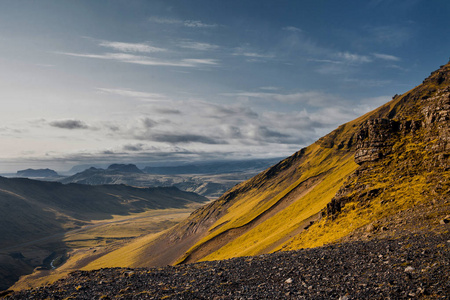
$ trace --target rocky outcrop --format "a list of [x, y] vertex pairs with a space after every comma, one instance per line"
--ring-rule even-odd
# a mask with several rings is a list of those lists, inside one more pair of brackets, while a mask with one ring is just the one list
[[426, 131], [426, 141], [428, 144], [427, 150], [434, 154], [433, 157], [433, 163], [429, 165], [431, 169], [438, 166], [448, 171], [450, 168], [450, 125], [449, 127], [450, 119], [450, 87], [438, 92], [436, 96], [423, 100], [430, 104], [426, 106], [421, 111], [424, 117], [423, 124]]
[[424, 199], [444, 198], [448, 193], [449, 179], [445, 172], [450, 170], [450, 64], [434, 72], [419, 86], [413, 90], [401, 96], [396, 95], [391, 102], [382, 107], [372, 117], [361, 125], [356, 136], [355, 162], [360, 166], [347, 180], [328, 205], [324, 213], [334, 219], [348, 202], [355, 202], [362, 206], [368, 205], [368, 203], [383, 193], [383, 201], [394, 201], [397, 192], [394, 186], [401, 181], [412, 190], [417, 189], [422, 191], [420, 197]]
[[357, 136], [357, 143], [355, 155], [355, 162], [361, 165], [362, 163], [367, 162], [375, 161], [385, 156], [390, 153], [392, 145], [392, 137], [400, 130], [400, 124], [395, 121], [383, 118], [379, 118], [368, 120], [362, 127]]

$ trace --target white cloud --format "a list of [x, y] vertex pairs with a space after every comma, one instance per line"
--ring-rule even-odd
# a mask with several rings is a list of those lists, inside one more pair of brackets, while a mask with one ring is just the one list
[[106, 41], [102, 41], [98, 44], [101, 46], [124, 52], [139, 52], [146, 53], [163, 52], [167, 50], [165, 49], [151, 46], [146, 44], [140, 43], [130, 43], [118, 42]]
[[343, 80], [345, 81], [343, 82], [348, 82], [357, 84], [361, 86], [368, 87], [378, 87], [385, 86], [391, 84], [392, 84], [392, 80], [383, 80], [371, 79], [351, 78], [347, 78]]
[[187, 63], [187, 65], [195, 66], [200, 65], [219, 65], [218, 60], [214, 59], [184, 59], [181, 61]]
[[169, 60], [164, 60], [150, 57], [146, 56], [140, 56], [131, 54], [121, 53], [115, 53], [93, 54], [80, 53], [62, 52], [56, 52], [57, 54], [61, 54], [70, 56], [79, 57], [99, 59], [112, 60], [128, 63], [151, 66], [161, 66], [184, 67], [198, 67], [201, 65], [218, 65], [220, 61], [213, 59], [195, 59]]
[[168, 99], [168, 97], [162, 94], [154, 93], [143, 92], [125, 89], [114, 89], [102, 88], [98, 88], [96, 89], [104, 93], [117, 95], [122, 96], [147, 100], [159, 101]]
[[234, 50], [232, 54], [234, 56], [243, 56], [251, 59], [255, 59], [252, 61], [258, 61], [258, 59], [267, 59], [276, 57], [272, 54], [267, 53], [263, 53], [260, 51], [256, 50], [251, 47], [247, 45], [242, 46], [234, 48]]
[[180, 43], [179, 46], [183, 48], [192, 49], [202, 51], [206, 51], [219, 49], [219, 46], [213, 44], [198, 42], [188, 41], [184, 41]]
[[207, 24], [197, 20], [185, 20], [183, 23], [183, 25], [187, 27], [198, 28], [212, 28], [217, 27], [217, 24]]
[[326, 59], [316, 59], [310, 58], [312, 59], [307, 59], [307, 61], [314, 62], [324, 63], [339, 64], [343, 64], [343, 62], [341, 61]]
[[363, 55], [356, 54], [347, 52], [338, 52], [336, 56], [344, 60], [345, 62], [353, 64], [367, 63], [372, 62], [372, 59], [370, 57]]
[[318, 91], [305, 91], [307, 92], [290, 93], [284, 94], [280, 93], [258, 92], [251, 92], [229, 93], [225, 93], [221, 95], [227, 96], [244, 97], [253, 98], [257, 98], [265, 100], [271, 100], [278, 101], [284, 103], [302, 103], [307, 104], [311, 106], [318, 106], [322, 105], [331, 101], [335, 102], [339, 100], [336, 96], [325, 93]]
[[185, 27], [194, 28], [213, 28], [219, 26], [216, 24], [208, 24], [198, 20], [183, 20], [168, 18], [155, 17], [151, 17], [150, 16], [149, 21], [160, 24], [177, 25], [181, 25]]
[[392, 55], [377, 53], [372, 54], [377, 58], [379, 59], [391, 61], [400, 61], [400, 58]]
[[299, 28], [292, 26], [288, 26], [281, 29], [283, 29], [283, 30], [297, 33], [300, 32], [301, 32], [303, 31]]
[[274, 56], [274, 55], [258, 53], [256, 52], [246, 52], [241, 49], [238, 48], [232, 55], [237, 56], [243, 56], [253, 58], [273, 58]]
[[149, 18], [149, 21], [156, 23], [163, 24], [182, 24], [182, 21], [177, 19], [166, 18], [158, 17], [154, 16]]

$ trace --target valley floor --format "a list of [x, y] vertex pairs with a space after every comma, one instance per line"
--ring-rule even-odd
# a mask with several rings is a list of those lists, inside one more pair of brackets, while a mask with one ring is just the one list
[[215, 299], [407, 299], [411, 298], [428, 299], [450, 299], [450, 282], [447, 277], [450, 272], [450, 235], [447, 224], [437, 226], [433, 232], [414, 233], [395, 238], [377, 239], [366, 241], [354, 241], [317, 248], [217, 261], [182, 265], [174, 267], [129, 269], [121, 268], [113, 268], [94, 271], [75, 271], [67, 278], [37, 289], [22, 291], [7, 295], [5, 299], [63, 299], [69, 297], [80, 299]]
[[[124, 216], [115, 216], [111, 219], [94, 221], [89, 225], [63, 233], [56, 234], [48, 237], [0, 250], [0, 290], [5, 289], [10, 285], [14, 283], [10, 288], [15, 290], [30, 288], [46, 284], [65, 276], [70, 272], [84, 267], [96, 259], [128, 243], [135, 238], [143, 236], [149, 237], [169, 228], [187, 217], [195, 209], [202, 204], [192, 204], [185, 208], [173, 208], [148, 211]], [[17, 253], [24, 257], [14, 260], [9, 264], [11, 253]], [[18, 274], [15, 278], [2, 275], [11, 273]], [[31, 272], [32, 274], [22, 276], [17, 283], [18, 276]], [[61, 265], [53, 265], [54, 260], [59, 260]], [[38, 268], [32, 271], [37, 265]]]

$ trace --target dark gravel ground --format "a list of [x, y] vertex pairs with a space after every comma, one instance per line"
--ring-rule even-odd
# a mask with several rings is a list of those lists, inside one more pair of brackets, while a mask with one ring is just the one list
[[67, 278], [43, 287], [7, 295], [5, 299], [196, 299], [410, 299], [450, 299], [450, 233], [445, 229], [443, 233], [422, 235], [415, 234], [395, 239], [374, 240], [363, 242], [351, 242], [318, 248], [225, 260], [151, 269], [126, 269], [118, 268], [93, 271], [76, 271]]

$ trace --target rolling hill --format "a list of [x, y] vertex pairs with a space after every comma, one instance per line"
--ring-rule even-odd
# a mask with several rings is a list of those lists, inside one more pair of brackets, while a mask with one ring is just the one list
[[20, 251], [27, 247], [28, 243], [60, 236], [71, 230], [79, 228], [84, 225], [89, 225], [92, 221], [112, 219], [114, 215], [127, 215], [151, 210], [171, 208], [181, 208], [193, 203], [201, 203], [209, 200], [197, 194], [182, 191], [174, 187], [158, 188], [136, 188], [124, 185], [110, 185], [92, 186], [76, 184], [70, 184], [66, 185], [54, 182], [46, 182], [21, 178], [9, 178], [0, 177], [0, 276], [1, 288], [6, 288], [16, 280], [18, 276], [32, 271], [33, 267], [40, 264], [39, 262], [25, 262]]
[[160, 209], [172, 207], [182, 207], [189, 203], [207, 201], [207, 199], [194, 193], [184, 192], [176, 188], [136, 188], [124, 185], [108, 185], [94, 186], [75, 184], [64, 185], [60, 183], [48, 182], [26, 179], [9, 179], [0, 177], [0, 204], [2, 208], [0, 212], [0, 234], [2, 238], [0, 249], [32, 239], [36, 239], [62, 231], [72, 229], [92, 220], [108, 219], [115, 215], [120, 215], [144, 211], [150, 209]]

